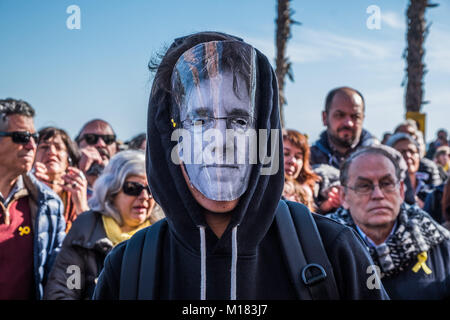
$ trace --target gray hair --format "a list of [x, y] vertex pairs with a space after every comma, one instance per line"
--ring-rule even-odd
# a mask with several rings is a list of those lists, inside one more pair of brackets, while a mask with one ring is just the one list
[[410, 135], [406, 133], [400, 132], [393, 135], [386, 141], [386, 145], [391, 147], [394, 148], [395, 144], [396, 144], [400, 141], [406, 140], [415, 145], [416, 146], [418, 151], [420, 152], [420, 146], [417, 140], [416, 140]]
[[401, 133], [401, 131], [397, 131], [403, 126], [409, 126], [413, 127], [414, 131], [414, 135], [416, 135], [412, 138], [415, 139], [418, 145], [419, 153], [420, 154], [420, 158], [424, 158], [426, 151], [426, 147], [422, 131], [419, 130], [416, 121], [415, 121], [411, 119], [406, 119], [406, 120], [399, 124], [394, 131], [394, 134]]
[[28, 117], [33, 118], [35, 114], [35, 110], [31, 106], [30, 104], [25, 101], [21, 100], [17, 100], [12, 98], [8, 98], [4, 99], [0, 99], [0, 131], [4, 131], [8, 129], [8, 116], [17, 114]]
[[120, 191], [127, 177], [134, 175], [146, 175], [145, 160], [145, 152], [138, 150], [127, 150], [118, 153], [112, 157], [110, 161], [94, 184], [92, 197], [88, 201], [89, 206], [92, 210], [97, 211], [106, 216], [111, 216], [121, 227], [123, 224], [123, 220], [120, 213], [114, 205], [114, 198]]
[[346, 185], [348, 181], [348, 174], [351, 163], [358, 157], [362, 155], [369, 154], [376, 154], [381, 155], [389, 159], [393, 163], [395, 170], [396, 177], [398, 181], [403, 181], [406, 176], [407, 166], [405, 161], [400, 153], [392, 147], [384, 145], [374, 145], [372, 146], [359, 148], [348, 157], [341, 166], [340, 171], [340, 181], [342, 186]]
[[398, 129], [403, 126], [409, 126], [413, 127], [415, 131], [419, 131], [418, 130], [417, 122], [412, 119], [405, 119], [404, 121], [398, 124], [394, 131], [394, 133], [398, 132]]
[[448, 146], [441, 146], [437, 148], [434, 156], [435, 161], [440, 155], [445, 154], [445, 155], [450, 154], [450, 147]]

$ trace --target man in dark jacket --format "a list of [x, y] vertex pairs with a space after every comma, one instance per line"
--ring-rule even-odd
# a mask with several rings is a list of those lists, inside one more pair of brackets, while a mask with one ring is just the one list
[[341, 170], [340, 179], [342, 187], [342, 195], [343, 208], [328, 216], [357, 230], [366, 243], [370, 253], [380, 272], [383, 285], [392, 299], [448, 299], [450, 295], [450, 233], [425, 212], [416, 206], [410, 206], [404, 203], [404, 190], [405, 164], [399, 165], [402, 161], [400, 153], [387, 146], [380, 145], [360, 149], [351, 155], [344, 163]]
[[365, 114], [365, 102], [361, 93], [353, 88], [345, 87], [341, 87], [332, 90], [327, 94], [325, 105], [325, 109], [322, 113], [322, 120], [327, 129], [321, 133], [320, 138], [311, 147], [311, 165], [322, 164], [327, 164], [339, 169], [344, 159], [356, 149], [361, 146], [366, 146], [378, 143], [378, 140], [367, 131], [362, 128]]
[[[153, 196], [168, 217], [162, 223], [166, 226], [153, 241], [151, 233], [158, 224], [137, 234], [128, 241], [118, 245], [108, 256], [94, 293], [94, 299], [220, 299], [300, 299], [295, 283], [301, 279], [301, 270], [297, 270], [292, 278], [285, 258], [299, 252], [286, 252], [282, 245], [275, 216], [283, 188], [284, 176], [276, 77], [266, 57], [240, 39], [221, 33], [203, 32], [175, 40], [161, 62], [155, 77], [149, 103], [148, 126], [147, 159], [147, 175]], [[367, 268], [373, 263], [353, 230], [315, 214], [314, 219], [321, 235], [324, 247], [331, 264], [339, 299], [381, 299], [387, 297], [382, 286], [372, 290], [367, 285]], [[124, 260], [142, 238], [144, 256], [152, 246], [157, 246], [156, 264], [139, 256], [132, 260]], [[246, 147], [258, 145], [258, 161], [253, 161], [251, 149], [245, 154]], [[140, 267], [131, 281], [122, 281], [130, 275], [129, 269], [136, 265]], [[229, 144], [228, 134], [238, 142]], [[151, 283], [150, 271], [156, 273]], [[258, 141], [249, 142], [257, 134]], [[227, 139], [223, 141], [225, 130]]]
[[0, 101], [0, 300], [7, 299], [21, 300], [32, 299], [41, 299], [43, 294], [43, 288], [65, 235], [65, 221], [63, 213], [63, 204], [57, 195], [44, 184], [38, 181], [30, 171], [32, 167], [36, 150], [37, 136], [33, 123], [34, 109], [25, 101], [8, 98]]

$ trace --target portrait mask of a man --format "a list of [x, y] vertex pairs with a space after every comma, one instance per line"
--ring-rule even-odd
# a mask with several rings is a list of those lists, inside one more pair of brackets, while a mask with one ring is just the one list
[[240, 198], [247, 188], [252, 166], [250, 145], [256, 126], [256, 117], [255, 100], [256, 84], [255, 49], [248, 45], [237, 41], [215, 41], [200, 44], [188, 50], [178, 59], [172, 74], [172, 97], [173, 108], [178, 114], [181, 127], [189, 133], [189, 139], [184, 138], [179, 144], [179, 154], [191, 184], [207, 198], [216, 201], [230, 201]]

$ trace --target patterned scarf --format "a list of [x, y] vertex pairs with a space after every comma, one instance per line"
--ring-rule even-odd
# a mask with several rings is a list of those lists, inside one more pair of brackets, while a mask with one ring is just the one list
[[[431, 218], [427, 213], [416, 206], [411, 206], [402, 204], [397, 220], [397, 227], [391, 237], [384, 243], [377, 247], [369, 246], [369, 251], [372, 258], [381, 271], [381, 278], [391, 276], [403, 271], [413, 262], [417, 260], [419, 254], [423, 252], [427, 252], [433, 247], [450, 238], [450, 232], [443, 227]], [[326, 216], [355, 229], [357, 228], [348, 210], [340, 208], [337, 211]]]

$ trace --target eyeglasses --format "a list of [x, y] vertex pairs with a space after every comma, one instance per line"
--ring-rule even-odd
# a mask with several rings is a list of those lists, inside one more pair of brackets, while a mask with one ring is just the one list
[[355, 191], [355, 193], [362, 195], [366, 195], [371, 194], [374, 190], [377, 185], [383, 193], [390, 193], [395, 191], [398, 184], [398, 182], [394, 181], [386, 181], [378, 184], [379, 185], [363, 182], [365, 183], [357, 183], [354, 187], [346, 186], [345, 187]]
[[17, 131], [13, 132], [0, 132], [0, 136], [9, 136], [11, 137], [13, 142], [17, 144], [20, 144], [25, 145], [29, 143], [31, 138], [33, 138], [35, 143], [37, 144], [39, 136], [39, 134], [35, 132], [36, 133], [31, 133], [27, 131]]
[[122, 190], [126, 195], [133, 196], [139, 196], [144, 189], [146, 190], [149, 196], [149, 198], [152, 198], [152, 195], [148, 185], [146, 186], [136, 182], [128, 181], [129, 182], [125, 182], [122, 188]]
[[88, 133], [90, 134], [85, 134], [81, 137], [80, 141], [84, 139], [88, 145], [94, 145], [98, 143], [99, 138], [102, 138], [106, 145], [110, 145], [116, 141], [116, 136], [114, 135], [108, 135], [94, 134]]
[[182, 121], [183, 128], [188, 129], [197, 129], [195, 128], [206, 130], [210, 129], [215, 126], [217, 120], [225, 119], [227, 124], [228, 129], [240, 130], [244, 131], [252, 127], [255, 120], [252, 116], [230, 116], [228, 117], [199, 117], [192, 119], [188, 118]]

